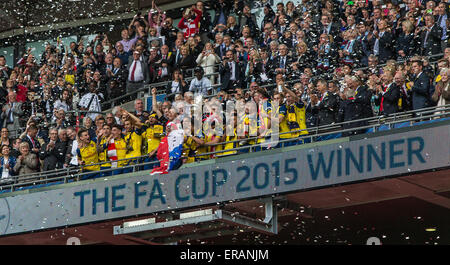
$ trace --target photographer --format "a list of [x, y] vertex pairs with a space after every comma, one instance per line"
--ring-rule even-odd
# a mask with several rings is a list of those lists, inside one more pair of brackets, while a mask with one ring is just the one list
[[199, 33], [199, 23], [201, 19], [202, 15], [202, 11], [196, 9], [195, 5], [192, 5], [191, 8], [186, 8], [188, 9], [184, 10], [182, 19], [180, 20], [178, 24], [178, 28], [182, 30], [184, 34], [184, 39], [186, 40], [190, 37], [195, 35], [195, 34]]

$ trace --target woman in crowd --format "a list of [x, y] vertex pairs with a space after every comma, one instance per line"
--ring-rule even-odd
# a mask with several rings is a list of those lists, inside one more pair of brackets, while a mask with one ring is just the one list
[[[205, 75], [211, 74], [215, 72], [215, 65], [217, 65], [221, 60], [218, 55], [214, 52], [213, 44], [208, 42], [209, 43], [206, 43], [203, 50], [198, 56], [196, 60], [197, 65], [202, 66], [205, 71]], [[210, 79], [211, 83], [211, 84], [215, 84], [215, 76], [212, 75], [208, 77]]]
[[0, 183], [2, 184], [11, 181], [12, 176], [14, 176], [14, 168], [16, 163], [16, 159], [15, 157], [10, 155], [11, 147], [8, 145], [4, 145], [2, 144], [0, 149], [1, 153], [0, 162], [0, 168], [1, 176]]
[[15, 166], [13, 168], [14, 172], [16, 172], [19, 177], [19, 183], [28, 182], [27, 177], [22, 175], [35, 173], [40, 171], [40, 163], [36, 154], [30, 152], [30, 148], [28, 143], [26, 142], [22, 142], [19, 147], [20, 155], [17, 159]]

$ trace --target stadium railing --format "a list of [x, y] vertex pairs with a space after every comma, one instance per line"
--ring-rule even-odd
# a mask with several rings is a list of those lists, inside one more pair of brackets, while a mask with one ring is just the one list
[[[410, 111], [389, 116], [378, 116], [362, 119], [309, 128], [302, 130], [296, 132], [307, 130], [308, 134], [302, 135], [298, 137], [285, 139], [279, 139], [277, 143], [283, 143], [291, 141], [295, 141], [299, 143], [305, 143], [323, 141], [330, 139], [335, 139], [341, 137], [342, 133], [361, 130], [365, 130], [369, 133], [407, 126], [412, 126], [421, 122], [429, 122], [446, 120], [450, 120], [450, 104], [443, 106], [426, 108], [418, 110]], [[131, 172], [141, 171], [145, 165], [158, 165], [159, 161], [151, 162], [139, 162], [119, 168], [114, 168], [92, 172], [82, 172], [80, 167], [72, 167], [50, 171], [40, 172], [18, 176], [14, 176], [7, 182], [0, 183], [0, 192], [7, 192], [27, 189], [72, 182], [82, 180], [89, 175], [96, 173], [100, 174], [113, 171], [120, 169], [131, 169]], [[236, 148], [199, 154], [198, 156], [204, 156], [220, 154], [231, 151], [241, 151], [245, 149], [250, 149], [250, 152], [255, 152], [256, 148], [268, 144], [265, 142]], [[366, 121], [368, 125], [345, 129], [341, 128], [346, 124], [358, 122]], [[128, 158], [119, 160], [119, 161], [140, 160], [149, 156], [145, 155], [140, 157]], [[216, 145], [242, 141], [242, 140], [223, 142]], [[109, 161], [89, 165], [102, 165], [106, 163], [112, 163]], [[252, 138], [246, 138], [245, 140], [257, 139], [257, 136]], [[107, 178], [110, 176], [103, 176], [102, 177]]]

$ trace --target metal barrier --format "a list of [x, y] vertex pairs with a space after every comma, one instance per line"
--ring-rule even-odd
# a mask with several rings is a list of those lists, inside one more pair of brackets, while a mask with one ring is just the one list
[[[306, 135], [292, 138], [283, 139], [279, 139], [278, 143], [302, 140], [308, 138], [313, 142], [312, 137], [318, 137], [332, 134], [355, 131], [372, 128], [376, 131], [376, 127], [383, 125], [390, 125], [389, 129], [392, 129], [391, 125], [396, 123], [420, 120], [430, 118], [450, 116], [450, 104], [445, 106], [424, 108], [419, 110], [404, 112], [403, 115], [381, 116], [377, 116], [344, 122], [325, 125], [316, 127], [312, 127], [304, 129], [274, 134], [275, 135], [280, 135], [292, 133], [300, 133], [306, 131], [310, 132]], [[204, 153], [194, 156], [198, 157], [207, 155], [220, 154], [225, 152], [248, 149], [252, 150], [255, 147], [260, 147], [271, 142], [264, 142], [231, 149], [222, 150], [213, 152]], [[238, 142], [255, 140], [260, 139], [256, 136], [243, 139], [228, 141], [210, 145], [210, 147], [215, 147], [221, 145], [232, 143], [238, 143]], [[365, 126], [355, 127], [347, 129], [342, 129], [343, 125], [360, 122], [364, 122], [365, 121], [373, 123]], [[407, 118], [416, 114], [419, 114], [415, 117], [409, 119]], [[437, 112], [442, 112], [444, 113], [432, 114]], [[310, 131], [316, 131], [312, 135]]]
[[[386, 116], [377, 116], [369, 118], [339, 123], [300, 130], [295, 132], [300, 132], [306, 130], [310, 131], [309, 134], [294, 138], [280, 139], [278, 143], [283, 143], [291, 141], [303, 141], [307, 139], [311, 142], [315, 142], [319, 137], [333, 134], [373, 128], [375, 133], [377, 128], [383, 125], [388, 125], [390, 130], [394, 124], [406, 122], [413, 123], [417, 121], [428, 120], [439, 118], [450, 117], [450, 104], [445, 106], [424, 108], [420, 110], [410, 111], [398, 115]], [[131, 169], [131, 172], [140, 171], [145, 165], [159, 164], [159, 161], [154, 161], [150, 162], [138, 163], [132, 165], [128, 165], [118, 168], [113, 168], [92, 172], [81, 172], [81, 167], [68, 168], [42, 172], [38, 172], [19, 176], [13, 176], [10, 183], [1, 183], [0, 190], [7, 190], [14, 191], [18, 188], [37, 187], [43, 184], [49, 184], [61, 182], [66, 183], [81, 180], [86, 176], [91, 175], [96, 172], [100, 174], [114, 171], [122, 169]], [[247, 149], [253, 153], [256, 147], [260, 147], [269, 142], [265, 142], [236, 148], [217, 151], [213, 152], [203, 153], [195, 156], [206, 156]], [[358, 122], [359, 121], [365, 121], [374, 123], [363, 126], [346, 129], [341, 129], [343, 125], [350, 123]], [[147, 154], [143, 156], [118, 160], [121, 161], [140, 160], [147, 157]], [[224, 142], [215, 145], [215, 146], [229, 143], [243, 141], [239, 140]], [[112, 161], [108, 161], [89, 165], [100, 165], [110, 163]], [[316, 132], [311, 133], [311, 129]], [[252, 138], [257, 140], [257, 137]], [[251, 140], [249, 138], [244, 140]]]

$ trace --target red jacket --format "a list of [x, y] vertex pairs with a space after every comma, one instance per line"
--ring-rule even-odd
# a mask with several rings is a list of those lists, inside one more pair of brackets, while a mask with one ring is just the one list
[[201, 11], [196, 9], [192, 9], [197, 15], [193, 21], [191, 20], [186, 21], [184, 17], [180, 20], [178, 24], [178, 28], [182, 30], [184, 34], [184, 38], [187, 39], [191, 36], [192, 36], [198, 33], [199, 31], [200, 24], [199, 23], [202, 16], [202, 12]]

